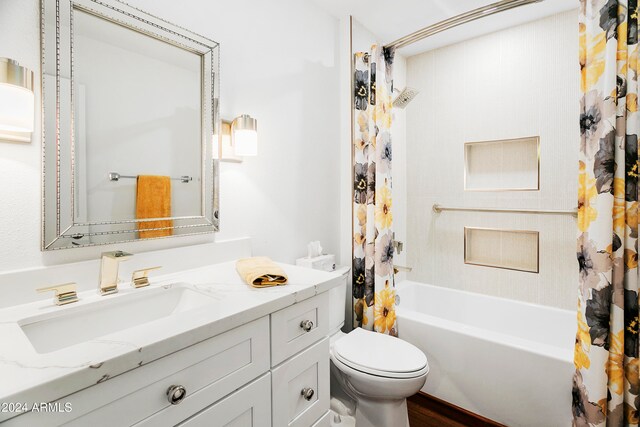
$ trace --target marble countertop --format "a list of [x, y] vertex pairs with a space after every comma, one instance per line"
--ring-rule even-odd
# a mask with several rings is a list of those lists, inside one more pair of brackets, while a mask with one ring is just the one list
[[[79, 292], [79, 302], [59, 307], [54, 305], [50, 296], [36, 302], [0, 309], [0, 402], [28, 403], [50, 402], [138, 367], [194, 344], [328, 290], [340, 284], [343, 276], [339, 273], [318, 271], [280, 263], [290, 279], [286, 286], [257, 289], [249, 286], [241, 280], [235, 269], [235, 262], [228, 262], [162, 276], [151, 277], [151, 286], [137, 290], [121, 283], [119, 294], [99, 296], [96, 291]], [[152, 291], [158, 287], [179, 286], [186, 286], [224, 303], [215, 305], [215, 311], [205, 305], [186, 312], [162, 318], [48, 353], [37, 353], [20, 326], [21, 320], [32, 316], [53, 313], [108, 299], [123, 298], [131, 294]], [[0, 412], [0, 422], [19, 414]]]

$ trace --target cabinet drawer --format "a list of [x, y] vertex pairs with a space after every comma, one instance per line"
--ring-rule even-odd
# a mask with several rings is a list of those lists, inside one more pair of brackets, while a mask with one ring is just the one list
[[312, 427], [330, 427], [330, 420], [331, 412], [327, 411], [317, 422], [312, 425]]
[[179, 424], [180, 427], [251, 427], [271, 427], [271, 374], [267, 373], [258, 379], [199, 413]]
[[[325, 414], [329, 409], [329, 339], [326, 338], [272, 370], [272, 397], [273, 425], [279, 427], [289, 426], [294, 427], [309, 427]], [[314, 394], [307, 400], [302, 394], [302, 390], [311, 388]]]
[[[74, 410], [66, 414], [54, 413], [28, 413], [8, 420], [7, 426], [47, 426], [65, 424], [72, 426], [93, 426], [132, 425], [146, 418], [151, 420], [161, 419], [153, 415], [162, 411], [161, 425], [175, 424], [199, 411], [267, 371], [269, 367], [269, 325], [267, 316], [196, 344], [59, 400], [63, 406], [68, 401]], [[187, 394], [183, 401], [176, 405], [169, 404], [166, 392], [173, 385], [184, 385]]]
[[[271, 315], [271, 352], [272, 366], [275, 366], [300, 351], [328, 335], [329, 326], [328, 299], [328, 293], [326, 292], [281, 310]], [[303, 322], [312, 322], [312, 328], [307, 331], [303, 326]]]

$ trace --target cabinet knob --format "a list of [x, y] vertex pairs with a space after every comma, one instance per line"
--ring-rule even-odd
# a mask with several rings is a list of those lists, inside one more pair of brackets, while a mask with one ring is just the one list
[[184, 386], [178, 385], [173, 385], [168, 388], [166, 393], [168, 400], [172, 405], [176, 405], [182, 402], [186, 396], [186, 390]]
[[306, 332], [308, 332], [313, 328], [314, 324], [311, 320], [303, 320], [302, 322], [301, 320], [300, 327]]
[[313, 397], [315, 393], [315, 392], [312, 388], [308, 387], [307, 388], [303, 388], [301, 391], [301, 395], [303, 396], [305, 400], [310, 401]]

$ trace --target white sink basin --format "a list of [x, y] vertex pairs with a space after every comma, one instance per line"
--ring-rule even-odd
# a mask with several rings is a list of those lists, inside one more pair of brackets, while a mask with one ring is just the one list
[[219, 303], [217, 299], [189, 288], [178, 286], [169, 288], [158, 288], [141, 290], [124, 295], [106, 296], [97, 301], [45, 314], [24, 318], [17, 323], [38, 353], [47, 353], [160, 319], [207, 305]]

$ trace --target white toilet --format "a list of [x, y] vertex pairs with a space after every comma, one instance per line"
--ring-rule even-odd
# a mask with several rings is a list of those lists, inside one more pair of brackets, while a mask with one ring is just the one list
[[345, 319], [346, 291], [346, 278], [344, 284], [330, 291], [330, 310], [331, 344], [330, 348], [331, 368], [331, 397], [347, 394], [356, 403], [355, 413], [356, 427], [409, 427], [407, 411], [406, 398], [418, 392], [425, 383], [429, 369], [426, 356], [421, 350], [409, 343], [398, 338], [357, 328], [347, 334], [341, 331]]

